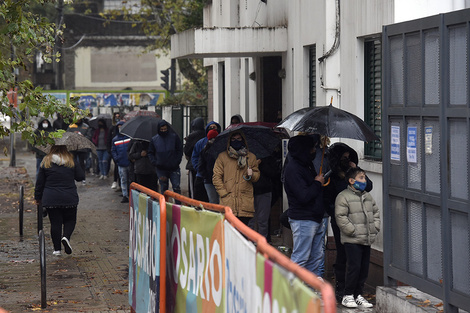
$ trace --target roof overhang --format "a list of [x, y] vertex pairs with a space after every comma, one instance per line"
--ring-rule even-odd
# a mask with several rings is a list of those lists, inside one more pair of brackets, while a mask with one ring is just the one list
[[207, 58], [230, 57], [245, 57], [275, 55], [279, 55], [287, 51], [287, 27], [277, 27], [261, 28], [207, 28], [188, 30], [171, 36], [171, 58]]

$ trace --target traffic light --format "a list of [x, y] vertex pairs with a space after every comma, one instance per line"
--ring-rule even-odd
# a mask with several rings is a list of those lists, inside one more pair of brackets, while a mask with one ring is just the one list
[[162, 70], [160, 71], [163, 75], [161, 78], [163, 82], [161, 85], [165, 90], [170, 91], [169, 80], [169, 69], [165, 69], [167, 70]]

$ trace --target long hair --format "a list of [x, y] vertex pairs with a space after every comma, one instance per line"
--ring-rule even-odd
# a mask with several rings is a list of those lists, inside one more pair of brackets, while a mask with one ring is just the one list
[[53, 145], [50, 150], [50, 151], [43, 159], [40, 166], [46, 168], [51, 168], [52, 164], [52, 159], [53, 155], [57, 155], [64, 161], [63, 165], [67, 167], [72, 168], [75, 166], [73, 155], [68, 151], [66, 146], [64, 145]]

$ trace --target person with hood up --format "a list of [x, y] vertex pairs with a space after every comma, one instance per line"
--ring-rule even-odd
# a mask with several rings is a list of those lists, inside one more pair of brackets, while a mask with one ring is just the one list
[[148, 156], [148, 152], [149, 142], [144, 140], [132, 139], [129, 146], [128, 155], [129, 160], [134, 164], [135, 182], [141, 185], [150, 189], [158, 192], [157, 176], [156, 175], [155, 169], [150, 160]]
[[85, 174], [81, 167], [74, 161], [74, 157], [67, 149], [66, 145], [53, 145], [50, 150], [41, 163], [38, 175], [36, 181], [34, 198], [37, 205], [41, 206], [48, 212], [51, 228], [50, 232], [54, 248], [53, 255], [57, 256], [61, 255], [61, 243], [66, 253], [71, 255], [72, 251], [70, 240], [76, 224], [79, 198], [75, 181], [80, 181], [84, 179]]
[[227, 143], [227, 149], [219, 154], [216, 160], [213, 171], [213, 183], [220, 197], [220, 204], [231, 208], [235, 216], [245, 224], [248, 225], [249, 221], [254, 215], [254, 206], [253, 183], [259, 180], [260, 174], [256, 157], [253, 153], [249, 152], [249, 148], [243, 132], [238, 131], [231, 134]]
[[197, 172], [191, 161], [192, 154], [195, 144], [206, 135], [205, 132], [205, 123], [203, 117], [197, 117], [192, 121], [190, 126], [191, 132], [188, 136], [184, 138], [185, 142], [183, 152], [187, 161], [186, 168], [188, 171], [188, 184], [189, 196], [194, 199], [194, 184], [196, 177]]
[[[344, 294], [346, 271], [346, 264], [347, 260], [344, 246], [341, 241], [340, 229], [337, 224], [335, 216], [335, 201], [338, 194], [347, 188], [349, 184], [346, 178], [346, 173], [350, 168], [354, 168], [358, 166], [358, 154], [354, 149], [343, 143], [339, 142], [330, 146], [328, 150], [328, 160], [332, 173], [330, 177], [330, 183], [325, 187], [324, 194], [324, 199], [327, 212], [331, 218], [330, 224], [333, 231], [336, 248], [336, 258], [334, 266], [335, 280], [335, 293], [338, 302], [341, 302]], [[373, 187], [373, 182], [366, 176], [366, 184], [365, 191], [370, 192]]]
[[117, 126], [117, 135], [113, 138], [111, 151], [113, 160], [118, 166], [119, 175], [120, 179], [123, 198], [122, 197], [121, 203], [129, 203], [129, 194], [128, 190], [129, 180], [129, 168], [130, 162], [128, 158], [127, 151], [128, 146], [131, 140], [128, 136], [120, 133], [120, 129], [124, 123], [124, 121], [119, 121], [116, 126]]
[[315, 159], [318, 137], [306, 136], [300, 136], [291, 137], [288, 144], [288, 161], [284, 169], [284, 186], [288, 201], [288, 218], [293, 236], [293, 251], [291, 257], [292, 261], [312, 272], [320, 277], [320, 265], [323, 258], [323, 241], [322, 222], [324, 213], [323, 194], [322, 185], [324, 181], [323, 175], [318, 175], [312, 162]]
[[208, 202], [209, 200], [204, 184], [204, 179], [200, 172], [199, 165], [199, 161], [200, 155], [202, 151], [206, 145], [208, 141], [207, 135], [210, 130], [216, 130], [218, 134], [221, 132], [221, 128], [219, 124], [213, 121], [211, 121], [206, 125], [205, 130], [205, 136], [197, 142], [195, 146], [191, 157], [191, 161], [193, 166], [196, 170], [196, 179], [194, 185], [194, 199], [201, 201]]
[[[49, 133], [54, 131], [54, 129], [48, 119], [42, 118], [41, 118], [38, 123], [38, 127], [35, 131], [35, 135], [37, 136], [41, 136], [41, 133], [43, 130], [46, 136]], [[42, 151], [38, 149], [33, 147], [33, 151], [35, 152], [36, 156], [36, 175], [38, 174], [41, 162], [46, 154]]]
[[173, 191], [177, 193], [181, 193], [180, 184], [181, 175], [180, 170], [180, 165], [183, 153], [183, 149], [181, 141], [177, 133], [172, 129], [167, 121], [161, 120], [158, 125], [158, 133], [152, 139], [149, 145], [148, 152], [148, 156], [152, 164], [155, 166], [161, 189], [161, 194], [162, 194], [169, 189], [169, 181], [171, 181]]
[[240, 114], [236, 114], [232, 116], [230, 120], [230, 125], [235, 124], [244, 123], [244, 121], [241, 115]]
[[218, 134], [217, 129], [211, 129], [207, 134], [207, 138], [208, 140], [204, 148], [201, 153], [199, 158], [199, 162], [198, 166], [199, 172], [204, 182], [204, 186], [210, 203], [219, 204], [219, 196], [213, 184], [213, 170], [216, 159], [212, 155], [209, 151], [215, 140]]

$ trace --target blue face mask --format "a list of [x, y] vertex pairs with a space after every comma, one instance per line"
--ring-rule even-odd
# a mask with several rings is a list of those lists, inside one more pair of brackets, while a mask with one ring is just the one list
[[356, 180], [352, 186], [357, 190], [362, 191], [364, 191], [366, 187], [367, 183], [365, 182], [361, 182]]

